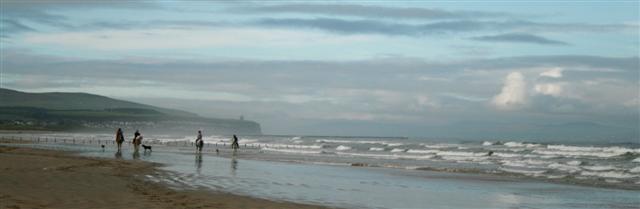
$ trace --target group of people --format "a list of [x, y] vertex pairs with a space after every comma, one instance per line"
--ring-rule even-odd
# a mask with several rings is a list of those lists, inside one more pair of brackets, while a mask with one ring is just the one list
[[[142, 143], [143, 136], [140, 133], [138, 129], [134, 134], [134, 138], [132, 139], [132, 143], [134, 146], [134, 151], [138, 153], [139, 147]], [[202, 152], [202, 150], [204, 146], [204, 141], [202, 136], [202, 132], [203, 131], [199, 130], [198, 131], [197, 137], [195, 141], [196, 149], [197, 152]], [[125, 141], [123, 132], [121, 128], [118, 128], [115, 140], [117, 144], [118, 151], [120, 151], [122, 146], [122, 143]], [[231, 145], [232, 149], [236, 150], [240, 148], [238, 141], [239, 141], [236, 135], [233, 135], [232, 143]]]
[[[132, 144], [134, 145], [134, 149], [136, 153], [137, 151], [138, 153], [139, 147], [142, 143], [143, 136], [140, 134], [139, 130], [135, 130], [137, 131], [134, 133], [134, 137], [132, 140]], [[116, 133], [116, 137], [115, 142], [116, 140], [118, 150], [121, 150], [122, 144], [125, 141], [123, 132], [121, 128], [118, 128], [117, 132]]]
[[[202, 150], [204, 146], [204, 141], [202, 135], [202, 131], [198, 129], [198, 133], [195, 141], [196, 149], [197, 152], [202, 152]], [[232, 143], [231, 146], [234, 151], [240, 148], [238, 141], [239, 141], [236, 135], [233, 135]], [[216, 151], [218, 151], [217, 149]]]

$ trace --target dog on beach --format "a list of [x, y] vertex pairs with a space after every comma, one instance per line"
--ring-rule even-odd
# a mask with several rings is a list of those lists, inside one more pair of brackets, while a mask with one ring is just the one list
[[145, 144], [141, 145], [144, 149], [145, 153], [147, 150], [152, 151], [152, 146], [144, 145]]

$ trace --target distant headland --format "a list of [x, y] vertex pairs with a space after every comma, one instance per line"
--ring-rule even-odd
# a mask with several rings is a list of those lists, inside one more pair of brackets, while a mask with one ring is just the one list
[[111, 98], [94, 94], [82, 93], [62, 93], [58, 92], [44, 93], [35, 93], [23, 92], [4, 88], [0, 88], [0, 130], [32, 130], [57, 131], [106, 132], [111, 132], [115, 129], [120, 127], [126, 130], [139, 129], [149, 132], [171, 134], [192, 133], [199, 129], [204, 129], [211, 134], [247, 134], [256, 135], [261, 134], [261, 128], [259, 123], [253, 121], [241, 119], [208, 118], [186, 111], [159, 107]]

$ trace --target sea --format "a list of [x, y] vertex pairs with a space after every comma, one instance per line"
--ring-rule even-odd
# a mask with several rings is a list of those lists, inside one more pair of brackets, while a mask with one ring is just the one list
[[532, 141], [508, 139], [441, 139], [394, 137], [288, 136], [239, 136], [240, 149], [236, 151], [230, 149], [231, 136], [206, 135], [203, 153], [197, 153], [193, 143], [196, 136], [145, 135], [143, 143], [153, 146], [153, 152], [134, 153], [131, 145], [125, 144], [121, 152], [116, 151], [111, 134], [46, 133], [4, 134], [0, 137], [20, 139], [31, 143], [24, 145], [10, 145], [77, 151], [80, 155], [131, 160], [143, 160], [162, 164], [163, 174], [143, 176], [150, 181], [164, 182], [176, 189], [206, 189], [280, 201], [289, 201], [341, 208], [640, 208], [640, 142], [632, 140], [626, 142], [588, 141]]

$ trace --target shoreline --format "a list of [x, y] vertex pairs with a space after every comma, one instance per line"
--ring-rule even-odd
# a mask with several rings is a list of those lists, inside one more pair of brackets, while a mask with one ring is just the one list
[[262, 199], [201, 189], [174, 190], [165, 184], [145, 180], [144, 175], [159, 175], [162, 179], [162, 172], [157, 168], [161, 165], [147, 162], [78, 156], [71, 152], [4, 146], [0, 146], [0, 180], [0, 208], [230, 208], [253, 208], [292, 209], [296, 208], [307, 209], [320, 209], [328, 207]]
[[[638, 183], [624, 184], [616, 183], [615, 185], [609, 182], [585, 181], [581, 179], [561, 178], [548, 178], [536, 176], [529, 176], [524, 174], [514, 173], [506, 173], [484, 172], [471, 168], [453, 168], [431, 167], [427, 166], [417, 167], [410, 169], [398, 167], [390, 167], [383, 164], [371, 164], [358, 161], [354, 161], [352, 162], [347, 162], [335, 163], [325, 162], [328, 164], [351, 167], [380, 168], [409, 171], [426, 171], [437, 172], [447, 174], [469, 174], [483, 176], [487, 175], [491, 178], [499, 179], [504, 178], [508, 178], [515, 181], [525, 181], [557, 184], [571, 186], [581, 186], [594, 188], [609, 189], [635, 191], [639, 191]], [[256, 153], [251, 152], [242, 157], [246, 159], [279, 162], [301, 164], [309, 164], [298, 160], [284, 159], [269, 159], [267, 160], [261, 157], [252, 156]], [[29, 144], [38, 144], [41, 142], [35, 143], [35, 137], [31, 137], [31, 142], [28, 141], [18, 140], [14, 138], [0, 138], [0, 142], [8, 143]], [[214, 152], [210, 150], [209, 152], [204, 152], [204, 154], [214, 155]], [[224, 152], [221, 152], [221, 157], [230, 158], [230, 156], [225, 156]], [[324, 162], [314, 162], [313, 164], [318, 163], [322, 164]], [[90, 139], [86, 138], [85, 141]], [[17, 134], [22, 134], [18, 132]]]

